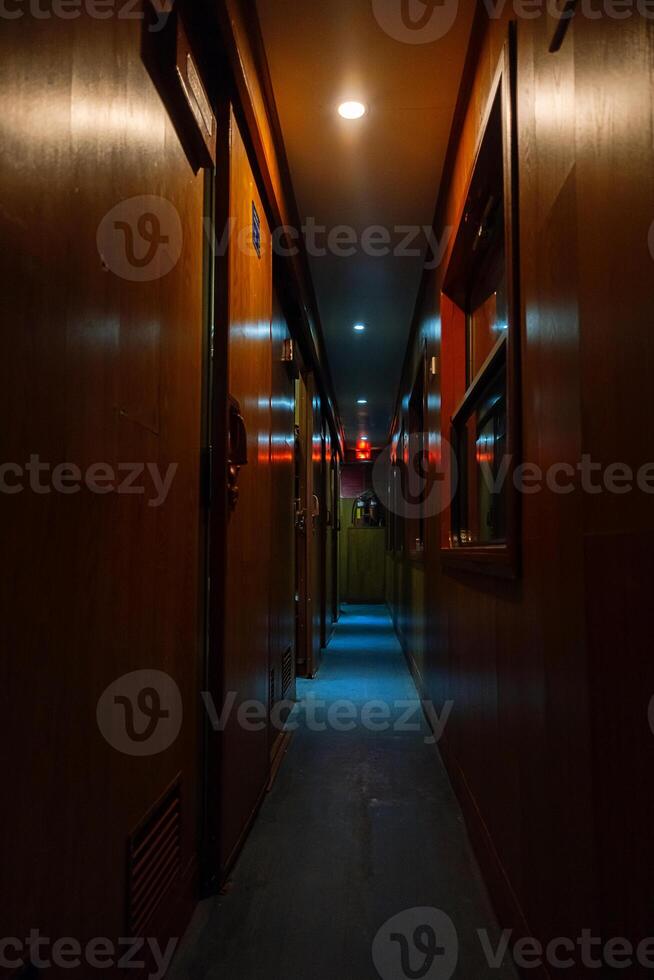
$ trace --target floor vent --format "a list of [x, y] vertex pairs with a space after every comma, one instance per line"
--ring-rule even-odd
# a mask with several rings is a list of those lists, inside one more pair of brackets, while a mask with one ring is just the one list
[[180, 874], [181, 866], [181, 790], [179, 778], [149, 813], [130, 838], [128, 845], [128, 882], [127, 911], [128, 937], [140, 937], [146, 935], [146, 930], [157, 909]]
[[292, 649], [290, 646], [284, 654], [282, 668], [282, 688], [283, 686], [282, 697], [286, 694], [290, 687], [293, 679], [293, 660]]

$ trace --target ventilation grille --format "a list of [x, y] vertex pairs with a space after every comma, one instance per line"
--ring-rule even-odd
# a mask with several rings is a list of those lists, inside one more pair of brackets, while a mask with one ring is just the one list
[[284, 654], [282, 668], [282, 678], [283, 696], [286, 694], [290, 687], [293, 679], [293, 662], [292, 649], [290, 646]]
[[139, 937], [145, 935], [145, 930], [163, 900], [180, 873], [181, 867], [181, 796], [179, 778], [171, 788], [154, 807], [130, 839], [128, 846], [128, 884], [127, 907], [128, 936]]

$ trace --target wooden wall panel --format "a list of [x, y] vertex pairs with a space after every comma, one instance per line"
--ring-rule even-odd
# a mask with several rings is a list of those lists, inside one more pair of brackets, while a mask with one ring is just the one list
[[[653, 747], [646, 708], [653, 688], [643, 614], [643, 586], [652, 576], [649, 552], [653, 510], [647, 493], [587, 495], [578, 488], [568, 495], [545, 490], [522, 498], [522, 575], [514, 584], [442, 569], [438, 548], [449, 537], [448, 509], [428, 520], [424, 608], [407, 558], [397, 553], [386, 560], [393, 579], [386, 588], [399, 632], [425, 694], [440, 708], [447, 699], [455, 703], [441, 746], [460, 797], [503, 923], [538, 936], [577, 936], [583, 927], [638, 941], [647, 935], [648, 890], [643, 869], [653, 864], [646, 828], [652, 817], [652, 793], [639, 774], [650, 770]], [[558, 54], [549, 53], [553, 19], [542, 17], [518, 22], [518, 130], [522, 314], [522, 459], [546, 469], [556, 462], [576, 466], [584, 452], [600, 463], [625, 462], [636, 469], [651, 457], [652, 260], [646, 239], [654, 215], [652, 154], [654, 38], [646, 21], [635, 15], [619, 32], [610, 18], [576, 18]], [[451, 371], [457, 353], [449, 344], [450, 308], [439, 292], [447, 257], [437, 272], [425, 275], [400, 395], [407, 395], [424, 342], [439, 359], [440, 373], [429, 390], [430, 461], [437, 467], [452, 408]], [[507, 17], [488, 22], [463, 98], [465, 108], [448, 181], [437, 210], [436, 235], [458, 221], [492, 76], [508, 27]]]
[[[125, 862], [127, 836], [178, 774], [182, 772], [184, 872], [194, 873], [197, 828], [198, 700], [200, 644], [199, 589], [199, 479], [202, 328], [203, 178], [193, 174], [159, 98], [141, 62], [139, 21], [94, 19], [83, 13], [77, 20], [40, 20], [29, 15], [2, 28], [2, 141], [12, 149], [3, 168], [0, 208], [2, 233], [3, 419], [2, 458], [24, 464], [32, 453], [48, 464], [152, 463], [178, 466], [169, 495], [161, 507], [148, 507], [149, 495], [96, 494], [84, 489], [75, 495], [22, 493], [3, 497], [3, 553], [9, 570], [2, 582], [3, 673], [11, 756], [5, 766], [12, 804], [3, 806], [3, 935], [26, 936], [33, 927], [52, 937], [125, 936]], [[137, 758], [121, 754], [103, 739], [96, 722], [96, 705], [106, 686], [123, 675], [144, 667], [166, 671], [179, 686], [185, 711], [182, 732], [171, 748], [157, 756]], [[168, 201], [179, 216], [183, 239], [180, 260], [164, 279], [130, 282], [104, 266], [95, 243], [98, 226], [107, 212], [126, 198], [152, 194]], [[179, 880], [151, 934], [180, 929], [192, 907], [193, 887]], [[162, 925], [184, 893], [183, 913], [171, 926]]]
[[[221, 0], [214, 8], [224, 38], [236, 88], [246, 120], [248, 140], [254, 151], [263, 183], [271, 222], [276, 227], [301, 227], [274, 99], [256, 7], [256, 0]], [[318, 309], [306, 253], [300, 241], [300, 251], [279, 264], [302, 313], [294, 324], [307, 370], [316, 370], [316, 387], [324, 401], [323, 409], [334, 437], [342, 443], [342, 431], [338, 431], [337, 413]]]
[[351, 526], [352, 520], [352, 509], [356, 498], [344, 497], [340, 500], [339, 511], [341, 524], [339, 558], [340, 591], [341, 601], [348, 602], [348, 560], [349, 538], [348, 531]]
[[[654, 809], [654, 795], [649, 780], [643, 776], [654, 766], [654, 688], [647, 626], [643, 618], [654, 577], [654, 535], [648, 530], [637, 534], [588, 534], [585, 539], [585, 558], [588, 582], [587, 607], [590, 652], [592, 657], [591, 677], [594, 747], [594, 800], [598, 851], [597, 872], [601, 926], [605, 935], [643, 937], [651, 933], [651, 886], [652, 848], [650, 831]], [[643, 970], [638, 976], [646, 976], [650, 971]]]
[[268, 170], [271, 195], [275, 207], [279, 209], [282, 226], [292, 224], [291, 214], [287, 211], [289, 203], [285, 198], [286, 190], [283, 186], [283, 178], [275, 144], [275, 136], [266, 101], [266, 97], [261, 76], [261, 67], [258, 63], [258, 54], [253, 36], [253, 21], [256, 15], [249, 0], [224, 0], [224, 10], [237, 47], [247, 93], [247, 108], [250, 127], [249, 138], [259, 140]]
[[[654, 34], [651, 21], [634, 15], [617, 33], [611, 20], [575, 24], [574, 50], [577, 109], [575, 124], [583, 450], [599, 463], [626, 463], [634, 472], [654, 459], [652, 432], [654, 410], [652, 310], [654, 303], [654, 147]], [[654, 688], [650, 630], [643, 612], [647, 605], [645, 593], [653, 581], [654, 497], [637, 489], [630, 492], [587, 494], [584, 500], [584, 564], [586, 579], [588, 646], [593, 722], [594, 797], [602, 928], [605, 933], [639, 938], [651, 934], [651, 878], [646, 869], [654, 867], [654, 849], [649, 831], [654, 815], [654, 791], [643, 774], [651, 771], [654, 760], [654, 733], [648, 721], [648, 707]]]
[[347, 576], [345, 584], [345, 597], [347, 602], [371, 604], [383, 602], [385, 593], [385, 564], [384, 560], [385, 528], [358, 528], [350, 527], [346, 529], [347, 545]]
[[[287, 324], [275, 296], [272, 326], [271, 448], [271, 546], [270, 565], [271, 569], [270, 590], [270, 669], [274, 671], [274, 700], [293, 698], [295, 693], [295, 635], [294, 502], [295, 386], [287, 365], [282, 360], [283, 341], [289, 337]], [[284, 691], [282, 682], [284, 658], [290, 648], [293, 667], [293, 680], [289, 689]]]

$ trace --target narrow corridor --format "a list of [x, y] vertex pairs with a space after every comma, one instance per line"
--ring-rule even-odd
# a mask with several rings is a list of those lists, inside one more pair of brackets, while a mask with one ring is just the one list
[[0, 463], [0, 651], [4, 795], [0, 818], [0, 980], [487, 980], [605, 977], [654, 978], [654, 645], [648, 611], [654, 585], [654, 0], [0, 0], [2, 172], [0, 179], [0, 274], [4, 331]]
[[[468, 840], [461, 813], [421, 710], [413, 682], [385, 606], [345, 606], [317, 679], [298, 683], [299, 704], [293, 716], [298, 727], [274, 787], [266, 800], [224, 893], [200, 906], [172, 974], [173, 980], [360, 980], [406, 976], [392, 961], [400, 953], [397, 944], [378, 942], [376, 963], [371, 952], [376, 933], [392, 918], [417, 907], [437, 908], [453, 921], [458, 941], [447, 940], [443, 970], [421, 976], [504, 979], [515, 976], [510, 969], [489, 969], [478, 932], [487, 932], [491, 949], [499, 945], [498, 928]], [[335, 702], [340, 702], [338, 726], [354, 728], [340, 732], [326, 722], [336, 716]], [[398, 921], [409, 939], [416, 927], [410, 917]], [[371, 724], [387, 731], [371, 731]]]

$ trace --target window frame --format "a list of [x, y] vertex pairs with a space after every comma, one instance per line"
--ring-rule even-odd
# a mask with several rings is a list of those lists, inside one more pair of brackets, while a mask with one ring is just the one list
[[444, 517], [449, 523], [446, 545], [441, 546], [442, 563], [454, 569], [515, 579], [520, 574], [520, 499], [513, 479], [518, 464], [521, 438], [520, 385], [520, 347], [521, 313], [519, 289], [519, 244], [515, 66], [515, 25], [512, 24], [491, 87], [450, 258], [443, 282], [443, 291], [462, 312], [468, 331], [467, 297], [469, 290], [468, 280], [470, 229], [469, 220], [478, 187], [482, 184], [483, 155], [492, 139], [489, 128], [499, 100], [501, 119], [501, 148], [504, 215], [504, 242], [508, 330], [499, 339], [471, 383], [464, 379], [465, 393], [450, 419], [442, 419], [443, 436], [448, 439], [457, 454], [457, 429], [463, 418], [468, 417], [504, 351], [506, 358], [507, 455], [511, 458], [506, 477], [506, 536], [502, 542], [470, 545], [454, 543], [454, 523], [457, 511], [457, 495], [453, 494], [452, 505]]
[[[426, 343], [423, 343], [408, 402], [406, 425], [407, 429], [409, 464], [416, 449], [424, 456], [427, 471], [426, 476], [428, 482], [430, 478], [429, 467], [429, 442], [427, 430], [427, 403], [428, 379]], [[406, 553], [411, 561], [424, 562], [426, 555], [427, 523], [426, 518], [426, 486], [422, 492], [418, 516], [407, 517], [405, 521]], [[407, 479], [410, 478], [406, 459], [403, 464], [407, 467]], [[418, 549], [415, 545], [419, 539], [422, 547]], [[416, 447], [415, 440], [420, 440]]]
[[395, 522], [394, 551], [396, 556], [404, 556], [406, 549], [406, 520], [401, 510], [402, 504], [402, 468], [404, 464], [404, 457], [406, 438], [405, 425], [403, 420], [400, 429], [395, 453], [393, 490], [394, 496], [394, 518]]

